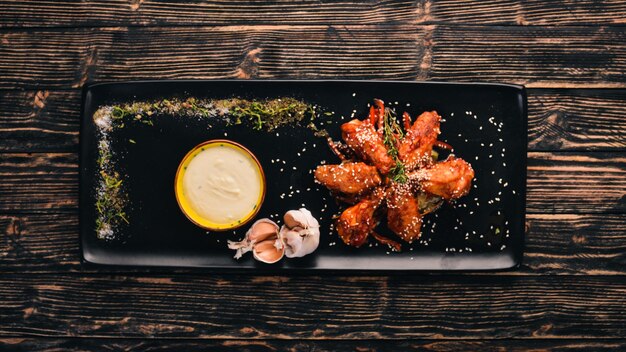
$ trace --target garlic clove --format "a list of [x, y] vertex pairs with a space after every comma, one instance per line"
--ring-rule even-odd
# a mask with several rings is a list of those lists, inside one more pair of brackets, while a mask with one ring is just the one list
[[256, 260], [269, 264], [275, 263], [279, 261], [284, 256], [285, 252], [285, 247], [283, 246], [279, 249], [276, 245], [276, 240], [272, 239], [268, 239], [258, 243], [257, 242], [253, 249], [253, 255]]
[[293, 228], [297, 226], [304, 228], [315, 227], [319, 227], [318, 221], [313, 217], [311, 212], [305, 208], [301, 208], [297, 210], [291, 210], [285, 213], [284, 218], [285, 225], [289, 228]]
[[231, 249], [236, 250], [235, 259], [241, 258], [243, 254], [253, 250], [258, 243], [270, 239], [277, 239], [279, 235], [279, 228], [277, 224], [271, 220], [266, 218], [264, 218], [256, 221], [246, 233], [244, 239], [238, 242], [234, 241], [228, 241], [228, 248]]
[[320, 235], [318, 222], [306, 208], [288, 211], [284, 216], [285, 225], [280, 230], [280, 235], [285, 245], [285, 255], [289, 258], [302, 257], [313, 252], [318, 248]]
[[264, 218], [256, 221], [251, 227], [246, 235], [246, 237], [250, 240], [258, 242], [265, 240], [271, 237], [277, 236], [279, 231], [279, 227], [276, 223], [269, 219]]

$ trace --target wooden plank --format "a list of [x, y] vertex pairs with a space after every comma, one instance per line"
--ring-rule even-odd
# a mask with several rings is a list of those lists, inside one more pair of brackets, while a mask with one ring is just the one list
[[626, 90], [601, 90], [595, 89], [579, 90], [549, 90], [529, 89], [528, 93], [529, 131], [529, 150], [578, 150], [582, 151], [597, 150], [618, 150], [622, 151], [626, 149]]
[[37, 271], [70, 271], [80, 270], [80, 261], [78, 213], [75, 211], [69, 213], [51, 214], [5, 215], [0, 215], [0, 232], [2, 236], [0, 244], [0, 265], [6, 273], [13, 271], [24, 273], [32, 270]]
[[0, 20], [0, 27], [113, 26], [224, 25], [274, 24], [278, 23], [296, 25], [357, 25], [361, 24], [414, 22], [416, 17], [428, 16], [424, 5], [410, 0], [395, 1], [391, 2], [382, 0], [358, 1], [345, 0], [329, 2], [322, 2], [311, 0], [297, 1], [281, 0], [257, 2], [236, 2], [221, 0], [208, 2], [188, 1], [183, 2], [171, 1], [96, 1], [82, 2], [28, 1], [23, 2], [7, 1], [0, 2], [0, 7], [5, 15]]
[[[537, 0], [524, 1], [508, 0], [476, 1], [453, 0], [433, 1], [430, 7], [430, 12], [434, 22], [444, 23], [510, 25], [622, 25], [626, 22], [623, 15], [626, 10], [626, 1], [597, 1], [593, 0], [573, 1], [563, 0], [556, 2], [552, 2]], [[425, 0], [426, 8], [430, 2]]]
[[[595, 27], [577, 27], [569, 28], [547, 27], [524, 27], [515, 26], [483, 29], [474, 27], [437, 27], [431, 41], [424, 40], [424, 48], [432, 47], [432, 62], [425, 78], [461, 81], [477, 80], [482, 81], [519, 83], [534, 88], [583, 88], [624, 87], [623, 73], [626, 68], [626, 32], [625, 28]], [[621, 41], [624, 45], [614, 43], [609, 45], [610, 40]]]
[[[602, 89], [576, 89], [572, 90], [528, 89], [529, 128], [529, 150], [554, 151], [587, 151], [591, 150], [626, 151], [626, 90]], [[78, 150], [78, 136], [81, 98], [79, 90], [55, 90], [53, 91], [0, 91], [0, 141], [0, 152], [65, 152]]]
[[[626, 232], [623, 227], [626, 222], [626, 214], [614, 215], [601, 214], [595, 215], [561, 214], [552, 215], [542, 214], [533, 214], [528, 216], [524, 259], [522, 267], [517, 272], [503, 274], [526, 275], [565, 274], [580, 275], [626, 275]], [[0, 244], [0, 265], [5, 273], [103, 272], [103, 267], [80, 267], [79, 258], [78, 213], [73, 212], [58, 214], [0, 215], [0, 232], [5, 235]], [[129, 269], [114, 269], [113, 272], [125, 272]], [[187, 270], [181, 269], [176, 272], [190, 272]], [[138, 268], [137, 271], [146, 270]]]
[[516, 83], [538, 88], [578, 87], [587, 88], [626, 88], [626, 29], [619, 27], [458, 27], [432, 25], [356, 26], [300, 26], [276, 25], [266, 26], [189, 27], [144, 28], [133, 27], [60, 29], [11, 31], [0, 34], [0, 77], [0, 89], [44, 89], [78, 87], [89, 81], [112, 81], [144, 79], [286, 78], [307, 79], [377, 79], [483, 81]]
[[28, 0], [24, 1], [0, 1], [0, 9], [4, 15], [0, 20], [0, 27], [109, 26], [221, 25], [244, 24], [273, 24], [277, 22], [288, 24], [309, 24], [355, 25], [367, 23], [415, 23], [517, 25], [621, 25], [625, 23], [623, 14], [626, 10], [626, 1], [599, 1], [591, 0], [579, 1], [567, 0], [556, 3], [543, 1], [492, 0], [479, 2], [463, 0], [426, 1], [352, 1], [346, 0], [329, 2], [309, 1], [269, 1], [249, 3], [226, 1], [197, 2], [155, 1], [120, 1], [61, 2]]
[[525, 251], [522, 272], [532, 274], [572, 274], [595, 275], [626, 275], [626, 214], [615, 215], [603, 214], [584, 215], [576, 214], [529, 214], [527, 218], [527, 232], [525, 242]]
[[[527, 211], [532, 213], [626, 213], [626, 158], [623, 153], [554, 153], [532, 152], [528, 154]], [[78, 205], [78, 174], [77, 155], [69, 153], [0, 153], [0, 176], [4, 180], [0, 184], [0, 212], [64, 211], [76, 209]]]
[[616, 212], [623, 213], [626, 209], [626, 155], [619, 153], [549, 153], [530, 152], [528, 156], [527, 201], [527, 211], [533, 213], [556, 213], [579, 212], [591, 213]]
[[201, 338], [208, 339], [289, 339], [312, 338], [318, 339], [483, 338], [623, 338], [626, 333], [626, 282], [613, 277], [569, 276], [526, 277], [481, 275], [473, 276], [404, 276], [383, 277], [299, 276], [287, 277], [242, 275], [108, 276], [49, 275], [4, 275], [0, 277], [1, 317], [0, 336], [99, 337]]
[[365, 341], [327, 340], [214, 340], [180, 339], [172, 340], [154, 339], [140, 340], [124, 338], [106, 339], [84, 338], [79, 339], [65, 338], [0, 338], [0, 350], [21, 350], [35, 352], [58, 351], [79, 352], [110, 350], [115, 351], [153, 352], [160, 351], [206, 351], [210, 350], [229, 351], [255, 351], [259, 352], [282, 351], [316, 351], [320, 352], [333, 351], [400, 351], [415, 350], [433, 352], [482, 351], [501, 351], [524, 352], [529, 350], [550, 352], [555, 351], [563, 352], [586, 351], [592, 350], [597, 352], [622, 350], [626, 349], [626, 341], [613, 339], [575, 339], [571, 340], [547, 339], [517, 340], [479, 340], [475, 339], [467, 340], [369, 340]]
[[17, 151], [21, 152], [28, 151], [78, 151], [78, 143], [81, 97], [79, 90], [70, 91], [6, 91], [0, 92], [0, 142], [0, 151]]
[[33, 153], [10, 154], [4, 153], [0, 155], [0, 198], [0, 211], [4, 212], [37, 211], [48, 210], [57, 211], [76, 210], [78, 205], [78, 155], [73, 153]]

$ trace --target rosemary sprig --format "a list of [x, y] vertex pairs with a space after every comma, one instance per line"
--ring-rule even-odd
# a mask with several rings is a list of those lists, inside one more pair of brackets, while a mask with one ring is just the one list
[[383, 117], [383, 142], [387, 148], [388, 155], [392, 157], [395, 163], [395, 164], [391, 169], [389, 175], [393, 181], [400, 183], [406, 183], [408, 179], [405, 171], [404, 164], [400, 161], [398, 153], [397, 144], [398, 140], [402, 138], [404, 134], [399, 124], [398, 124], [394, 110], [387, 108]]

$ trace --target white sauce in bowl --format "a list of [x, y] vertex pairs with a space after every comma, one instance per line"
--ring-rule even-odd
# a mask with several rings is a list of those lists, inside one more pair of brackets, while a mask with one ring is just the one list
[[259, 205], [263, 186], [263, 177], [254, 159], [244, 151], [233, 147], [216, 145], [199, 152], [189, 163], [183, 175], [183, 188], [184, 194], [194, 211], [203, 218], [217, 224], [229, 224], [243, 219], [255, 211]]

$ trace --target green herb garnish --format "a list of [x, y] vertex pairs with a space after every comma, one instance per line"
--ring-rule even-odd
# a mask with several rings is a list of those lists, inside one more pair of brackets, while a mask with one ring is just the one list
[[408, 179], [405, 171], [404, 164], [400, 161], [397, 146], [397, 142], [405, 135], [397, 121], [394, 110], [387, 108], [383, 117], [383, 142], [387, 148], [388, 155], [392, 157], [395, 163], [395, 165], [390, 170], [389, 175], [393, 181], [400, 183], [406, 183]]
[[298, 124], [306, 118], [313, 119], [314, 115], [314, 111], [310, 109], [309, 105], [297, 100], [293, 98], [283, 98], [279, 99], [256, 101], [252, 101], [240, 99], [221, 100], [215, 102], [216, 106], [222, 106], [229, 109], [230, 114], [235, 118], [234, 124], [239, 124], [246, 120], [250, 122], [255, 130], [262, 130], [271, 131], [281, 126], [291, 124]]

